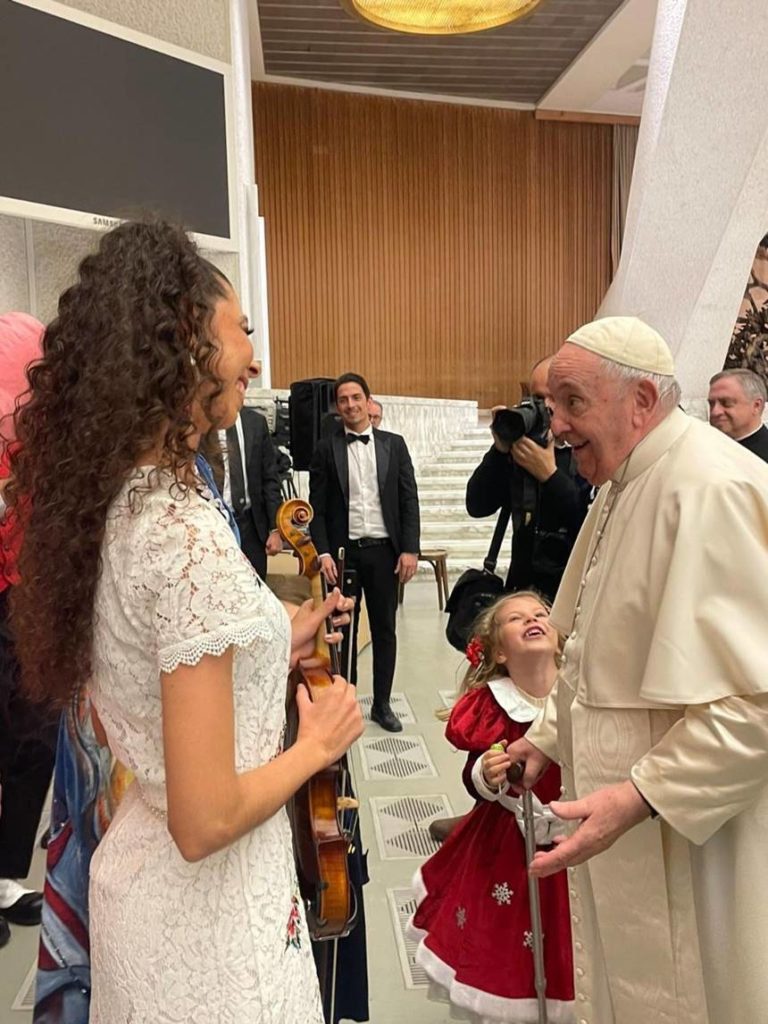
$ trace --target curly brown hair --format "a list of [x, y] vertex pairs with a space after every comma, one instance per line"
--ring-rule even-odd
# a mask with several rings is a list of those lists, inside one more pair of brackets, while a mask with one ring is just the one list
[[209, 329], [216, 302], [226, 295], [226, 280], [198, 254], [197, 248], [181, 228], [159, 221], [150, 223], [128, 222], [103, 235], [97, 251], [80, 262], [77, 281], [59, 298], [58, 315], [46, 329], [42, 360], [29, 371], [32, 397], [16, 416], [17, 449], [12, 457], [12, 481], [5, 493], [17, 511], [23, 536], [19, 565], [21, 581], [11, 594], [11, 617], [24, 689], [30, 697], [62, 705], [90, 676], [95, 592], [101, 571], [101, 551], [108, 509], [137, 462], [159, 448], [158, 466], [169, 470], [183, 493], [195, 455], [196, 426], [192, 418], [193, 402], [201, 400], [205, 414], [222, 389], [216, 371], [218, 349]]

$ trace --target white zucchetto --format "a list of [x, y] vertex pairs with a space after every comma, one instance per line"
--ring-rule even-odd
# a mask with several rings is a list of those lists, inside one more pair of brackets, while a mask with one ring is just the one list
[[655, 330], [638, 318], [626, 316], [614, 316], [596, 320], [581, 327], [568, 337], [567, 341], [592, 352], [612, 362], [649, 373], [673, 377], [675, 372], [673, 358], [667, 343]]

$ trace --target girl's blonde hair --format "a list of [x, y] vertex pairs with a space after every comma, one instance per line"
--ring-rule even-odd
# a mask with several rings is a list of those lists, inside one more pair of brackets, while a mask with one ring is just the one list
[[[549, 601], [533, 589], [505, 593], [480, 613], [473, 624], [469, 647], [475, 646], [474, 656], [479, 659], [477, 664], [470, 664], [465, 673], [457, 693], [457, 700], [468, 691], [486, 686], [490, 680], [506, 669], [495, 660], [498, 650], [501, 625], [496, 619], [497, 612], [509, 601], [516, 598], [530, 598], [536, 600], [549, 612], [551, 608]], [[436, 716], [442, 720], [447, 720], [450, 715], [450, 709], [440, 709]]]

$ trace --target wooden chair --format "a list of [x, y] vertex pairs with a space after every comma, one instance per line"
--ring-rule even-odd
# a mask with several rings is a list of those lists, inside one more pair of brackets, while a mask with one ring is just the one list
[[[418, 559], [429, 563], [434, 571], [437, 588], [439, 610], [443, 611], [448, 598], [447, 552], [443, 549], [427, 549], [419, 552]], [[402, 605], [404, 597], [404, 584], [400, 583], [398, 593], [398, 603]]]

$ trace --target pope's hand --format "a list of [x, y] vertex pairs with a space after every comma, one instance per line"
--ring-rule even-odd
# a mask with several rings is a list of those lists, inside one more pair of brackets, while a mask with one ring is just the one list
[[511, 763], [523, 763], [525, 767], [525, 773], [519, 784], [511, 786], [514, 791], [521, 795], [523, 790], [532, 788], [552, 761], [545, 754], [524, 737], [507, 746], [506, 753]]
[[650, 810], [631, 781], [621, 783], [603, 788], [580, 800], [566, 802], [553, 801], [550, 806], [553, 812], [563, 820], [581, 820], [572, 836], [555, 838], [556, 848], [550, 852], [538, 851], [531, 864], [530, 873], [536, 877], [546, 877], [572, 865], [580, 864], [609, 848], [623, 834], [650, 815]]

